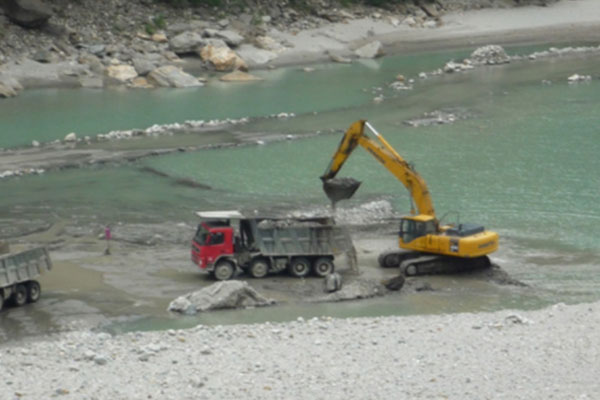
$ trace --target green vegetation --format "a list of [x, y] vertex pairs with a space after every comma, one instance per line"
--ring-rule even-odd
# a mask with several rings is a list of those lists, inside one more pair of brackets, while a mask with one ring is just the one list
[[151, 20], [144, 25], [144, 29], [147, 34], [152, 35], [158, 30], [161, 30], [166, 28], [167, 24], [165, 19], [163, 15], [157, 15], [159, 16], [152, 17]]

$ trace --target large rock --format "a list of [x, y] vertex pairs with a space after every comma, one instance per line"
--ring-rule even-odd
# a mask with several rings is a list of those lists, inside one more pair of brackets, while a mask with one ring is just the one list
[[378, 57], [384, 55], [383, 46], [381, 42], [377, 41], [373, 41], [355, 50], [355, 53], [358, 57], [370, 59]]
[[198, 48], [204, 45], [204, 41], [202, 35], [196, 32], [186, 31], [175, 36], [169, 40], [169, 45], [172, 51], [178, 54], [182, 54], [191, 53], [195, 52]]
[[226, 82], [242, 82], [259, 81], [263, 79], [261, 78], [242, 71], [236, 69], [236, 71], [223, 75], [219, 80]]
[[474, 64], [478, 64], [493, 65], [498, 64], [509, 63], [510, 62], [510, 58], [502, 47], [497, 45], [487, 45], [477, 49], [471, 54], [470, 58]]
[[202, 289], [179, 297], [170, 303], [168, 310], [188, 314], [193, 314], [210, 310], [223, 309], [255, 307], [273, 305], [275, 301], [267, 298], [256, 292], [256, 290], [249, 286], [247, 282], [234, 280], [235, 281], [228, 281], [218, 282]]
[[0, 98], [4, 98], [13, 97], [17, 95], [23, 88], [21, 84], [15, 79], [11, 77], [3, 76], [0, 75]]
[[244, 44], [237, 50], [237, 54], [247, 63], [249, 67], [258, 66], [267, 64], [278, 57], [276, 53], [271, 51], [267, 50], [260, 49], [252, 45]]
[[286, 49], [285, 46], [280, 43], [271, 37], [269, 36], [259, 36], [254, 39], [256, 44], [259, 48], [277, 53], [283, 52]]
[[50, 7], [38, 0], [4, 0], [1, 4], [10, 20], [17, 24], [27, 28], [36, 28], [42, 26], [52, 15], [52, 11]]
[[138, 76], [136, 69], [132, 66], [124, 64], [120, 64], [118, 65], [111, 65], [107, 67], [106, 72], [109, 77], [115, 79], [120, 82], [125, 82], [129, 81]]
[[239, 46], [244, 40], [244, 37], [238, 33], [234, 31], [229, 30], [225, 30], [205, 29], [203, 35], [212, 38], [217, 38], [222, 40], [230, 46], [235, 47]]
[[203, 86], [203, 83], [201, 82], [195, 77], [174, 66], [163, 66], [153, 70], [153, 71], [148, 74], [148, 81], [158, 86], [182, 88]]
[[211, 45], [205, 45], [200, 52], [200, 55], [203, 60], [211, 63], [217, 71], [232, 71], [238, 69], [243, 70], [247, 70], [247, 66], [243, 59], [237, 55], [234, 51], [227, 47], [218, 47]]

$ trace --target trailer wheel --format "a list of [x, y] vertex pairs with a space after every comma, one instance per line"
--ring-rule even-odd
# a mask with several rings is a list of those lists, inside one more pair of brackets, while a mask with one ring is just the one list
[[289, 267], [289, 271], [292, 276], [299, 277], [304, 277], [308, 275], [310, 271], [310, 262], [307, 258], [303, 257], [296, 257], [298, 258], [293, 258], [291, 262]]
[[220, 260], [215, 267], [214, 274], [216, 280], [222, 281], [231, 279], [233, 277], [235, 270], [234, 264], [230, 261], [224, 260]]
[[264, 278], [268, 274], [269, 268], [269, 264], [267, 259], [261, 258], [256, 259], [252, 260], [249, 270], [250, 274], [253, 278]]
[[40, 284], [36, 281], [30, 281], [27, 285], [27, 298], [28, 302], [33, 303], [37, 302], [39, 299], [41, 295], [41, 289]]
[[15, 288], [12, 297], [12, 301], [15, 306], [19, 307], [25, 305], [27, 301], [27, 288], [22, 284], [18, 284]]
[[324, 277], [334, 272], [334, 266], [333, 261], [329, 258], [325, 257], [321, 257], [316, 260], [313, 266], [313, 270], [315, 274], [320, 277]]

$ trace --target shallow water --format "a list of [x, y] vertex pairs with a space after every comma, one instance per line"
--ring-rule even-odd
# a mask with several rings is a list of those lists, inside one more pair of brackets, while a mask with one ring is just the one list
[[[369, 119], [402, 156], [414, 164], [428, 184], [439, 217], [451, 211], [460, 211], [460, 221], [479, 222], [501, 234], [500, 249], [492, 258], [507, 271], [536, 289], [531, 293], [522, 290], [493, 292], [452, 284], [453, 290], [405, 299], [400, 308], [396, 297], [338, 305], [285, 306], [277, 310], [219, 313], [197, 319], [174, 319], [158, 314], [117, 329], [146, 329], [198, 323], [252, 322], [328, 314], [343, 316], [451, 312], [506, 308], [530, 308], [558, 301], [574, 302], [600, 299], [600, 205], [599, 113], [600, 81], [569, 85], [566, 78], [574, 73], [595, 75], [600, 57], [527, 61], [416, 81], [414, 90], [397, 92], [386, 87], [400, 73], [413, 78], [418, 72], [434, 70], [450, 58], [459, 59], [470, 52], [464, 51], [399, 56], [349, 65], [319, 65], [310, 74], [297, 68], [259, 72], [265, 81], [237, 86], [214, 83], [195, 90], [116, 91], [54, 90], [24, 92], [19, 98], [5, 101], [0, 111], [1, 147], [28, 145], [32, 140], [51, 141], [73, 131], [85, 135], [187, 120], [252, 117], [250, 122], [207, 134], [190, 134], [112, 142], [101, 146], [116, 148], [159, 148], [234, 141], [247, 143], [240, 147], [186, 152], [128, 162], [52, 172], [43, 175], [0, 180], [0, 236], [10, 236], [58, 219], [70, 219], [77, 225], [97, 228], [103, 224], [181, 222], [196, 224], [192, 211], [234, 208], [297, 210], [325, 209], [328, 204], [318, 181], [344, 130], [357, 118]], [[385, 198], [399, 214], [410, 210], [407, 191], [369, 155], [358, 148], [340, 174], [364, 181], [350, 207]], [[446, 107], [467, 117], [453, 124], [411, 128], [402, 122]], [[193, 188], [176, 182], [185, 177], [212, 189]], [[282, 112], [295, 112], [294, 119], [258, 118]], [[264, 138], [292, 134], [295, 139], [270, 143]], [[379, 105], [371, 100], [381, 93], [386, 100]], [[168, 177], [148, 173], [146, 167], [165, 173]]]

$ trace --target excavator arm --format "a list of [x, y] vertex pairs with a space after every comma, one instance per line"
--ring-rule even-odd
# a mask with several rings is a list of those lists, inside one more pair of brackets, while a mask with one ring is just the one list
[[[366, 150], [404, 185], [409, 192], [419, 214], [436, 218], [432, 200], [425, 182], [409, 163], [404, 160], [374, 128], [366, 120], [359, 120], [351, 125], [342, 139], [338, 148], [334, 154], [330, 163], [324, 174], [320, 177], [324, 183], [326, 193], [328, 184], [334, 178], [350, 155], [359, 144]], [[374, 134], [377, 140], [367, 136], [364, 130], [365, 126]], [[350, 197], [356, 189], [355, 187], [346, 198]], [[416, 213], [412, 209], [411, 214]]]

